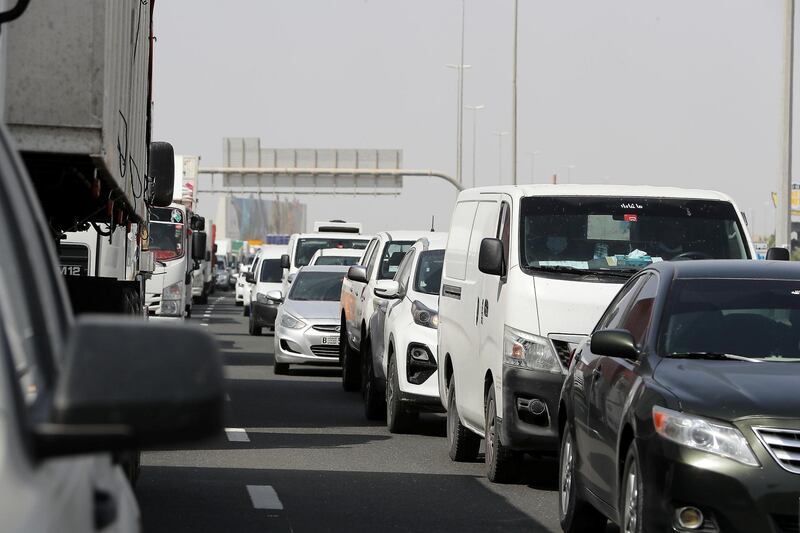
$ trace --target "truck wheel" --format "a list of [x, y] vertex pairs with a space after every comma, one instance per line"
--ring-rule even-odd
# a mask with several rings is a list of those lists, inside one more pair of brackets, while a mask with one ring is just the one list
[[408, 412], [402, 404], [396, 358], [392, 357], [389, 362], [386, 395], [386, 409], [387, 429], [392, 433], [406, 433], [411, 429], [418, 419], [418, 412]]
[[457, 410], [455, 386], [455, 376], [453, 376], [448, 386], [447, 415], [447, 440], [449, 451], [449, 456], [452, 461], [463, 462], [474, 461], [478, 454], [480, 443], [480, 438], [461, 423]]
[[243, 306], [244, 301], [238, 301], [238, 299], [235, 303], [236, 306]]
[[353, 392], [359, 390], [361, 377], [359, 371], [360, 367], [357, 353], [350, 347], [347, 339], [345, 322], [343, 320], [340, 330], [340, 356], [342, 367], [342, 385], [345, 391]]
[[190, 319], [192, 315], [191, 306], [189, 306], [187, 305], [185, 309], [185, 317], [188, 319]]
[[285, 375], [289, 373], [289, 363], [281, 363], [276, 361], [273, 366], [274, 374], [277, 375]]
[[362, 357], [365, 362], [363, 390], [363, 395], [365, 411], [365, 415], [368, 420], [380, 420], [386, 415], [385, 394], [379, 394], [377, 379], [375, 375], [370, 341], [367, 337], [364, 342], [361, 352]]
[[243, 316], [248, 317], [250, 316], [250, 306], [244, 306], [243, 312]]
[[489, 480], [496, 483], [507, 483], [515, 479], [519, 469], [521, 454], [503, 445], [500, 438], [499, 430], [497, 426], [496, 405], [494, 386], [492, 383], [486, 398], [485, 411], [485, 453], [486, 475]]
[[200, 298], [199, 301], [199, 303], [203, 305], [207, 305], [208, 303], [208, 295], [207, 293], [203, 293]]

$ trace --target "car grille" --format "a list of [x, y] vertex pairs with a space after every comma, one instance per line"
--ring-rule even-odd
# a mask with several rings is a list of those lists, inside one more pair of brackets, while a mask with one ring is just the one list
[[769, 452], [779, 465], [788, 471], [796, 474], [800, 474], [800, 430], [793, 430], [759, 427], [753, 427], [754, 430]]
[[335, 345], [312, 345], [311, 350], [314, 355], [320, 357], [339, 357], [339, 347]]
[[796, 515], [781, 515], [773, 514], [772, 518], [779, 531], [782, 533], [800, 533], [800, 523]]
[[325, 332], [336, 332], [336, 333], [340, 332], [340, 325], [314, 325], [313, 328], [315, 330]]

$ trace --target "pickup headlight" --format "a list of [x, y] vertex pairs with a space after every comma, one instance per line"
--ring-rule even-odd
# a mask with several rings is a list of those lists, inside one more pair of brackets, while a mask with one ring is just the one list
[[438, 329], [439, 320], [437, 311], [429, 308], [419, 301], [415, 300], [412, 305], [411, 310], [414, 322], [418, 325], [434, 329]]
[[667, 439], [687, 447], [728, 458], [749, 466], [759, 466], [759, 463], [743, 435], [736, 427], [722, 422], [714, 421], [700, 417], [667, 409], [659, 406], [654, 406], [652, 412], [654, 425], [658, 434]]
[[162, 300], [180, 300], [183, 294], [184, 284], [180, 282], [178, 282], [168, 286], [164, 288], [162, 295]]
[[281, 318], [280, 322], [282, 326], [291, 329], [301, 329], [307, 325], [301, 320], [287, 313], [284, 313]]
[[528, 333], [506, 326], [504, 332], [504, 353], [503, 360], [505, 365], [557, 374], [562, 373], [562, 369], [549, 339]]

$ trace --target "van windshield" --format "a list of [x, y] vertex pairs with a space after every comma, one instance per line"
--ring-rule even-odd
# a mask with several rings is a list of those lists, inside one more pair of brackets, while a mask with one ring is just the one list
[[318, 250], [328, 248], [353, 249], [363, 250], [367, 247], [369, 241], [364, 239], [334, 238], [307, 238], [299, 240], [295, 251], [294, 266], [299, 267], [308, 265], [312, 257]]
[[530, 197], [522, 199], [520, 233], [521, 248], [520, 261], [523, 268], [560, 271], [632, 272], [652, 263], [668, 260], [709, 259], [749, 259], [750, 255], [739, 219], [731, 202], [710, 200], [615, 197]]

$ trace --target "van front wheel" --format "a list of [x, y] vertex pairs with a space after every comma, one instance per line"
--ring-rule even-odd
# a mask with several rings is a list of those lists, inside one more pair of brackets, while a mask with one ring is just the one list
[[455, 377], [452, 377], [448, 385], [447, 416], [447, 437], [449, 452], [449, 456], [453, 461], [460, 462], [474, 461], [478, 454], [480, 443], [480, 438], [461, 423], [457, 409], [455, 386]]
[[496, 483], [507, 483], [514, 480], [519, 470], [520, 453], [510, 449], [501, 442], [497, 421], [494, 385], [491, 384], [486, 398], [485, 409], [485, 443], [486, 450], [485, 454], [486, 474], [489, 480]]

